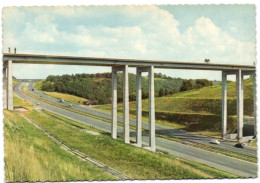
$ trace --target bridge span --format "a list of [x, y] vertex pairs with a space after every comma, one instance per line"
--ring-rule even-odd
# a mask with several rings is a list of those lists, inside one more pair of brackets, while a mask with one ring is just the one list
[[173, 61], [143, 60], [127, 59], [105, 58], [82, 57], [68, 56], [45, 55], [23, 54], [3, 53], [3, 74], [4, 108], [6, 109], [13, 110], [13, 97], [12, 74], [12, 63], [37, 64], [52, 64], [75, 65], [111, 66], [112, 76], [112, 114], [111, 137], [115, 139], [117, 138], [117, 72], [123, 72], [123, 107], [124, 129], [124, 143], [130, 143], [129, 107], [129, 94], [128, 71], [128, 67], [136, 67], [136, 123], [136, 130], [137, 140], [136, 145], [140, 147], [142, 146], [142, 95], [141, 87], [142, 85], [141, 80], [142, 72], [148, 72], [149, 76], [149, 150], [154, 151], [156, 150], [155, 137], [155, 110], [154, 87], [154, 68], [184, 69], [201, 70], [211, 70], [222, 71], [222, 136], [225, 140], [229, 134], [227, 134], [227, 75], [236, 75], [236, 85], [237, 107], [237, 133], [235, 137], [239, 141], [243, 141], [243, 114], [244, 116], [243, 107], [243, 79], [245, 75], [252, 75], [253, 79], [254, 100], [254, 135], [256, 135], [256, 67], [252, 65], [219, 64], [205, 63], [196, 63]]

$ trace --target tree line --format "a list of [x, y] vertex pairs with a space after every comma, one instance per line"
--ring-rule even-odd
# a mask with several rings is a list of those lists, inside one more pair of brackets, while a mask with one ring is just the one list
[[[110, 102], [111, 94], [111, 73], [105, 73], [87, 74], [75, 74], [69, 75], [67, 74], [59, 76], [60, 75], [51, 75], [46, 78], [42, 83], [41, 89], [44, 91], [65, 93], [74, 95], [85, 98], [89, 100], [97, 100], [99, 104], [106, 104]], [[173, 78], [169, 76], [164, 75], [160, 73], [155, 73], [155, 97], [161, 97], [166, 95], [173, 94], [180, 91], [184, 91], [205, 86], [209, 86], [212, 82], [205, 80], [184, 80], [180, 78]], [[136, 75], [129, 72], [129, 101], [136, 101]], [[123, 78], [122, 73], [118, 73], [118, 83], [117, 87], [118, 91], [118, 102], [123, 102]], [[148, 84], [148, 77], [142, 76], [142, 98], [145, 99], [149, 97]]]

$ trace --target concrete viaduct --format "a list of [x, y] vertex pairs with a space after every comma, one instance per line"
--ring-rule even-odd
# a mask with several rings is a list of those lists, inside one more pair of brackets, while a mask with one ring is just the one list
[[123, 107], [124, 129], [124, 143], [130, 143], [129, 111], [129, 94], [128, 71], [128, 67], [136, 67], [136, 113], [136, 132], [137, 140], [135, 145], [141, 147], [142, 145], [142, 103], [141, 80], [142, 72], [148, 72], [149, 76], [149, 135], [150, 138], [148, 150], [155, 151], [156, 147], [155, 142], [155, 110], [154, 87], [154, 68], [184, 69], [199, 70], [209, 70], [222, 71], [222, 137], [227, 138], [227, 75], [236, 75], [237, 115], [237, 133], [236, 138], [240, 141], [243, 137], [243, 77], [246, 75], [253, 75], [254, 101], [254, 135], [256, 135], [256, 68], [252, 65], [215, 64], [207, 63], [194, 63], [171, 61], [142, 60], [126, 59], [102, 58], [81, 57], [45, 55], [21, 54], [5, 53], [3, 56], [3, 74], [4, 108], [6, 109], [13, 110], [13, 97], [12, 74], [12, 63], [41, 64], [85, 65], [102, 66], [108, 66], [112, 67], [112, 113], [111, 134], [112, 138], [117, 139], [117, 72], [123, 72]]

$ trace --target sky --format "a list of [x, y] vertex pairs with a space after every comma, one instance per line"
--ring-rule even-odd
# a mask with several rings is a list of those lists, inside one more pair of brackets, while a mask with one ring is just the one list
[[[212, 63], [252, 65], [256, 61], [255, 14], [255, 5], [249, 5], [146, 5], [142, 6], [128, 5], [123, 6], [80, 6], [46, 7], [5, 7], [3, 10], [3, 52], [8, 52], [8, 47], [11, 47], [11, 53], [15, 47], [18, 53], [81, 56], [92, 57], [105, 57], [135, 59], [145, 59], [203, 63], [206, 58]], [[13, 69], [13, 74], [16, 78], [39, 79], [45, 78], [49, 75], [56, 75], [82, 73], [110, 72], [112, 67], [74, 66], [52, 65], [20, 64], [14, 64]], [[174, 77], [178, 77], [190, 79], [204, 78], [214, 80], [221, 80], [221, 73], [218, 71], [198, 71], [171, 69], [155, 69], [155, 72], [159, 72]], [[135, 73], [135, 68], [131, 68], [129, 71]]]

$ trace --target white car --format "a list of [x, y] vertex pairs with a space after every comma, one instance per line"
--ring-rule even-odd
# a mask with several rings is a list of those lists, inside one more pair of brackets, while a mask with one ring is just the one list
[[215, 139], [212, 139], [211, 138], [210, 143], [215, 144], [220, 144], [219, 140]]

